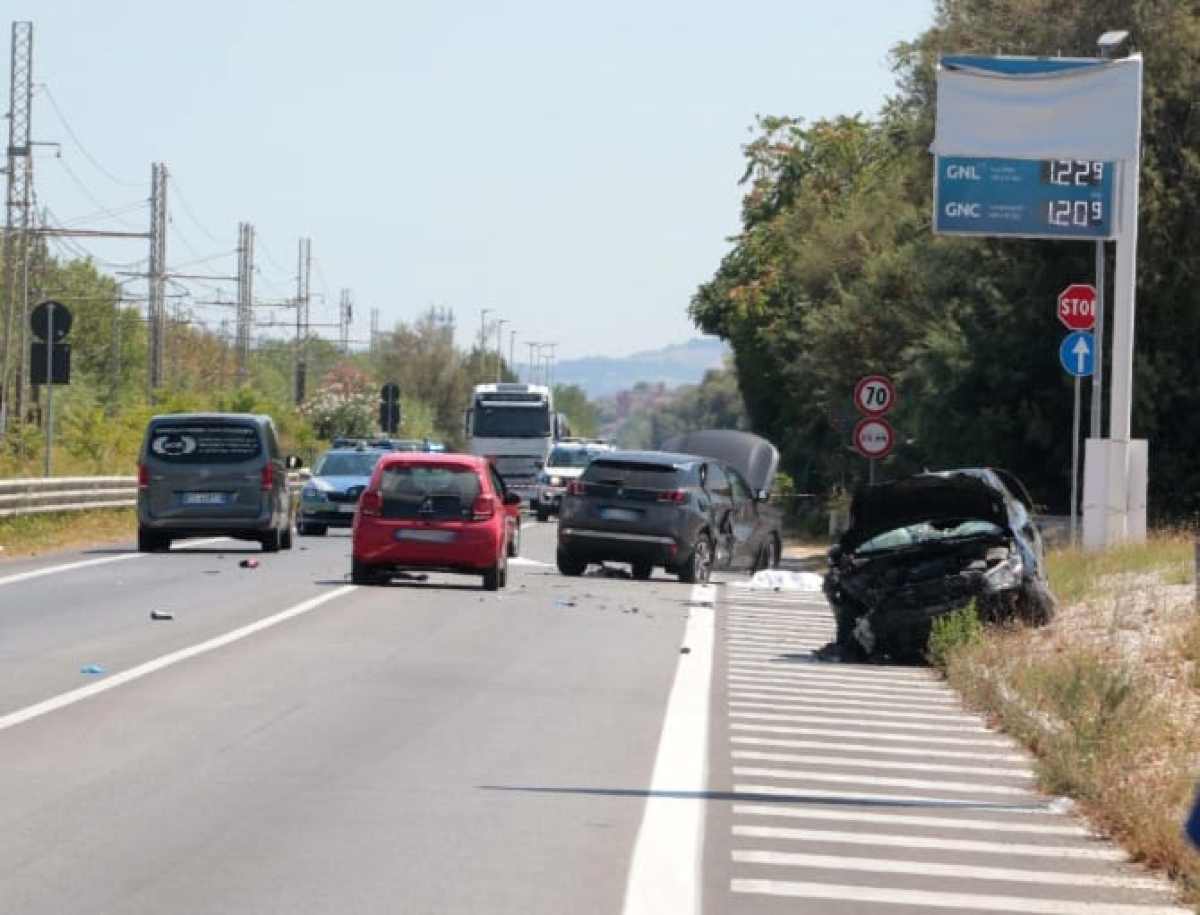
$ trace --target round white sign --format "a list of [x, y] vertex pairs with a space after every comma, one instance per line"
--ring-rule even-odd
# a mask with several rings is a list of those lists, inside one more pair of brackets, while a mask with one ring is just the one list
[[880, 459], [888, 455], [894, 446], [895, 436], [893, 428], [884, 418], [868, 418], [860, 421], [856, 426], [854, 432], [854, 447], [864, 457], [870, 459]]
[[859, 412], [868, 416], [881, 416], [889, 412], [895, 404], [896, 397], [895, 388], [891, 380], [885, 376], [879, 375], [870, 375], [862, 378], [857, 382], [854, 392], [854, 399], [855, 405]]

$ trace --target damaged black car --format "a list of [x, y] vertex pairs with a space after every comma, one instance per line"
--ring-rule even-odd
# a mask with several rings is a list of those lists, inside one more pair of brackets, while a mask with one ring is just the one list
[[934, 618], [974, 603], [982, 620], [990, 622], [1017, 619], [1037, 626], [1051, 621], [1057, 605], [1046, 580], [1042, 539], [1032, 516], [1032, 505], [1024, 486], [1008, 472], [986, 468], [930, 472], [860, 490], [852, 501], [849, 528], [831, 549], [824, 589], [835, 616], [838, 633], [831, 652], [842, 659], [920, 660], [924, 655]]

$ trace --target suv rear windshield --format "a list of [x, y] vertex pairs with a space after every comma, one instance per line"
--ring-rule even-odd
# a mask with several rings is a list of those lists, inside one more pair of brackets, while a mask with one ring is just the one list
[[263, 451], [258, 427], [252, 424], [203, 421], [204, 422], [158, 423], [151, 428], [148, 439], [148, 454], [159, 460], [181, 464], [231, 463], [243, 462], [259, 457]]
[[643, 489], [663, 490], [672, 489], [695, 482], [693, 473], [687, 468], [678, 468], [668, 465], [597, 458], [592, 461], [582, 476], [582, 480], [588, 483]]
[[459, 519], [471, 517], [473, 504], [481, 489], [479, 477], [473, 468], [452, 465], [432, 466], [398, 466], [386, 467], [381, 476], [382, 516], [392, 518], [428, 518]]
[[384, 452], [368, 451], [366, 452], [331, 452], [324, 455], [314, 469], [313, 474], [317, 476], [351, 476], [366, 477], [371, 475], [376, 464]]

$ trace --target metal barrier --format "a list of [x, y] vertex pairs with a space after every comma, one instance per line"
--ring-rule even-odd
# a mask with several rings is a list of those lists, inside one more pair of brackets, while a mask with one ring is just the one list
[[[67, 512], [136, 506], [137, 496], [137, 478], [133, 476], [93, 476], [89, 477], [71, 477], [27, 478], [0, 480], [0, 517], [56, 512]], [[288, 474], [289, 488], [294, 492], [300, 489], [311, 475], [307, 470]]]

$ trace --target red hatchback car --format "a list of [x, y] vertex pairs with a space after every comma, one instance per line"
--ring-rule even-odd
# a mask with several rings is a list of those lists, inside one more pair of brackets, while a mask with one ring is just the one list
[[507, 557], [516, 536], [520, 496], [509, 492], [492, 466], [482, 457], [464, 454], [395, 452], [382, 456], [359, 500], [353, 523], [351, 579], [356, 584], [382, 583], [402, 571], [435, 571], [482, 575], [485, 589], [496, 590], [507, 584]]

